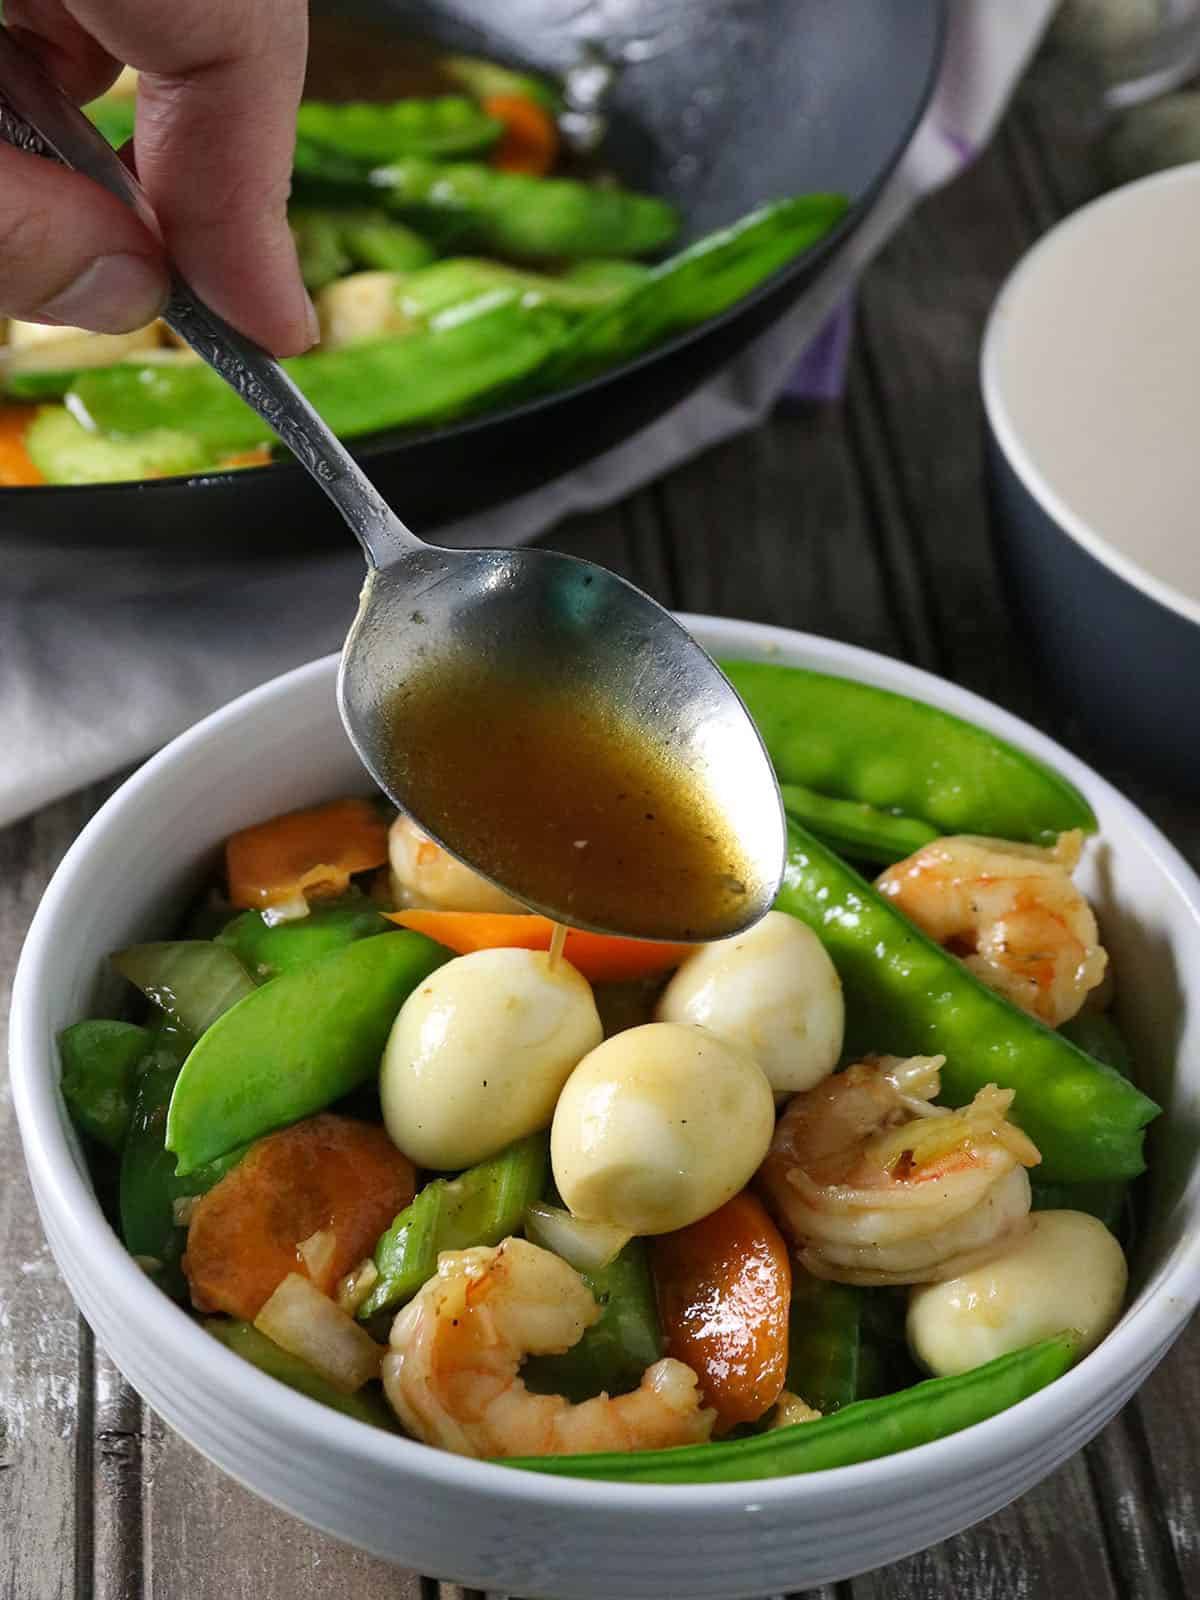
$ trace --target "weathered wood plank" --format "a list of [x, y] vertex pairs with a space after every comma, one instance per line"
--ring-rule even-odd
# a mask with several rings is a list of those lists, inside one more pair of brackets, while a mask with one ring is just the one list
[[[80, 1359], [88, 1360], [89, 1341], [65, 1285], [60, 1280], [41, 1231], [24, 1169], [7, 1074], [0, 1081], [0, 1167], [6, 1178], [0, 1189], [0, 1529], [0, 1593], [8, 1600], [32, 1600], [86, 1593], [91, 1561], [76, 1563], [78, 1508], [86, 1558], [91, 1462], [90, 1395], [80, 1408]], [[7, 1016], [12, 977], [26, 928], [51, 872], [91, 808], [88, 798], [80, 795], [0, 834], [0, 1057], [7, 1054]]]
[[982, 429], [977, 379], [978, 348], [986, 315], [1001, 280], [1035, 234], [999, 144], [983, 154], [965, 176], [930, 198], [889, 244], [863, 281], [860, 318], [867, 396], [875, 411], [879, 444], [874, 472], [890, 487], [895, 510], [889, 518], [889, 538], [898, 544], [907, 533], [915, 566], [924, 579], [929, 627], [939, 654], [939, 671], [1042, 722], [1046, 711], [1003, 597], [992, 550], [982, 484]]
[[143, 1496], [145, 1595], [160, 1600], [306, 1600], [324, 1595], [353, 1596], [355, 1600], [428, 1600], [420, 1579], [327, 1537], [260, 1500], [208, 1462], [148, 1410], [144, 1438]]
[[1134, 1464], [1131, 1491], [1111, 1502], [1110, 1519], [1123, 1537], [1123, 1523], [1143, 1524], [1150, 1517], [1159, 1521], [1175, 1560], [1179, 1580], [1167, 1593], [1169, 1597], [1200, 1594], [1200, 1405], [1200, 1323], [1194, 1320], [1124, 1414], [1128, 1427], [1128, 1452]]
[[1128, 1595], [1154, 1592], [1119, 1589], [1109, 1569], [1098, 1524], [1097, 1508], [1082, 1458], [1076, 1457], [1032, 1492], [986, 1522], [909, 1559], [854, 1580], [849, 1587], [855, 1600], [1012, 1600], [1077, 1595], [1093, 1600], [1119, 1600]]
[[898, 609], [881, 565], [856, 466], [843, 432], [840, 408], [813, 404], [777, 414], [769, 425], [721, 445], [671, 473], [662, 481], [663, 534], [674, 570], [673, 601], [685, 609], [794, 627], [893, 654], [903, 647], [903, 632]]

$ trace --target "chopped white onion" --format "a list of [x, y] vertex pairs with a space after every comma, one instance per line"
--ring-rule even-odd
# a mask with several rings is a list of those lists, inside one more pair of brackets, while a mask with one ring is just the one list
[[286, 1276], [256, 1316], [254, 1326], [283, 1349], [306, 1362], [332, 1385], [352, 1394], [366, 1382], [378, 1376], [384, 1351], [359, 1324], [299, 1273]]
[[625, 1229], [602, 1222], [586, 1222], [574, 1217], [569, 1211], [540, 1202], [528, 1207], [525, 1217], [525, 1234], [530, 1241], [557, 1254], [577, 1271], [592, 1272], [607, 1266], [633, 1236]]
[[335, 1294], [336, 1303], [350, 1316], [355, 1316], [378, 1280], [379, 1272], [374, 1260], [368, 1256], [339, 1281]]
[[336, 1234], [328, 1229], [319, 1229], [297, 1245], [297, 1252], [304, 1264], [311, 1280], [319, 1285], [327, 1279], [332, 1268], [337, 1246]]

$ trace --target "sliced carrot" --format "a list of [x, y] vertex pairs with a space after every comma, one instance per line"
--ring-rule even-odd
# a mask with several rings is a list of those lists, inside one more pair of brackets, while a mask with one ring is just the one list
[[361, 799], [343, 799], [321, 807], [291, 812], [231, 835], [225, 846], [230, 899], [233, 906], [259, 909], [344, 892], [352, 874], [380, 866], [387, 861], [387, 826], [372, 803]]
[[[259, 1140], [226, 1176], [197, 1201], [190, 1220], [184, 1265], [194, 1307], [205, 1312], [221, 1311], [250, 1322], [290, 1272], [307, 1277], [324, 1293], [331, 1294], [339, 1278], [372, 1252], [379, 1236], [412, 1200], [415, 1190], [415, 1170], [380, 1127], [324, 1112]], [[312, 1247], [313, 1235], [330, 1235], [322, 1238], [319, 1250]]]
[[0, 486], [32, 486], [44, 483], [44, 477], [28, 455], [25, 444], [26, 432], [38, 408], [30, 405], [0, 405]]
[[[392, 921], [424, 934], [460, 954], [491, 948], [518, 948], [549, 951], [556, 924], [548, 918], [532, 914], [412, 910], [389, 914]], [[694, 951], [695, 946], [628, 939], [568, 928], [563, 952], [565, 959], [592, 982], [631, 980], [672, 969]]]
[[558, 130], [553, 118], [544, 107], [528, 97], [517, 94], [496, 94], [483, 99], [481, 103], [485, 112], [504, 124], [505, 130], [492, 155], [492, 165], [504, 171], [542, 176], [552, 170], [557, 159], [559, 144]]
[[218, 466], [225, 469], [237, 469], [271, 464], [272, 457], [270, 448], [264, 444], [253, 448], [232, 454], [221, 459]]
[[652, 1261], [660, 1315], [669, 1355], [689, 1365], [697, 1374], [707, 1402], [718, 1412], [717, 1432], [760, 1418], [776, 1402], [786, 1380], [791, 1270], [785, 1243], [760, 1202], [745, 1190], [716, 1211], [690, 1226], [654, 1239]]

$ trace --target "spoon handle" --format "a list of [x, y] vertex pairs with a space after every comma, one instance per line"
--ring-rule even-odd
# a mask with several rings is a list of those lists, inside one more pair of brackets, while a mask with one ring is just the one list
[[[350, 455], [273, 357], [230, 325], [196, 295], [172, 267], [170, 296], [161, 318], [257, 412], [329, 496], [359, 540], [372, 567], [382, 567], [423, 544], [401, 522]], [[19, 149], [54, 159], [94, 180], [129, 207], [156, 236], [161, 234], [151, 206], [137, 179], [103, 137], [6, 30], [0, 26], [0, 138]]]

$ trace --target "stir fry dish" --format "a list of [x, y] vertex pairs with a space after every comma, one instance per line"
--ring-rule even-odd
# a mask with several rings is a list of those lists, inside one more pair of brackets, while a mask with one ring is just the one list
[[[282, 364], [336, 433], [350, 439], [388, 428], [423, 428], [559, 390], [620, 364], [729, 308], [827, 233], [847, 209], [845, 197], [829, 193], [777, 199], [671, 255], [681, 218], [666, 200], [626, 189], [605, 174], [576, 170], [560, 149], [558, 91], [547, 82], [482, 61], [455, 57], [439, 61], [440, 76], [457, 92], [382, 103], [305, 100], [299, 109], [290, 218], [304, 278], [317, 307], [322, 336], [316, 349]], [[0, 485], [69, 485], [184, 475], [267, 464], [281, 448], [266, 423], [161, 322], [122, 336], [12, 321], [0, 352]], [[136, 75], [125, 73], [114, 90], [87, 109], [98, 128], [118, 147], [134, 134]]]
[[1072, 877], [1096, 820], [1083, 797], [1059, 775], [988, 733], [939, 710], [863, 684], [772, 664], [726, 662], [775, 760], [789, 814], [789, 858], [777, 907], [747, 933], [699, 947], [567, 931], [527, 911], [375, 801], [351, 797], [261, 822], [226, 841], [224, 874], [175, 939], [123, 948], [110, 958], [137, 1000], [129, 1018], [80, 1021], [61, 1035], [62, 1091], [115, 1227], [144, 1271], [228, 1348], [286, 1385], [362, 1421], [468, 1457], [584, 1477], [670, 1484], [776, 1476], [845, 1465], [907, 1449], [987, 1418], [1052, 1382], [1109, 1333], [1124, 1302], [1129, 1185], [1143, 1168], [1143, 1131], [1159, 1108], [1138, 1089], [1112, 1006], [1120, 992], [1094, 911]]

